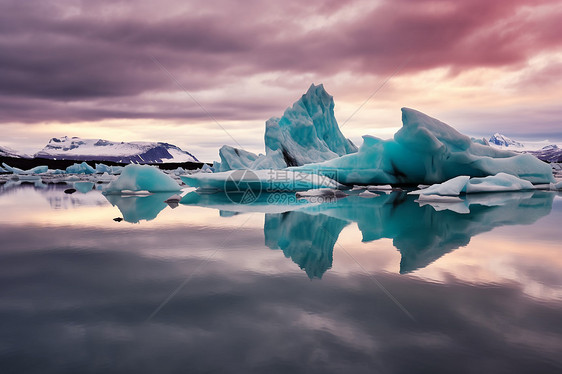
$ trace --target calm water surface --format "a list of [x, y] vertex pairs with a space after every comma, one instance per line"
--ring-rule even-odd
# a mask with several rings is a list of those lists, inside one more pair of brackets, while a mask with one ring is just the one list
[[350, 196], [328, 204], [290, 203], [277, 198], [278, 204], [267, 205], [267, 195], [251, 205], [232, 204], [227, 196], [188, 193], [174, 210], [163, 202], [169, 195], [158, 194], [147, 197], [107, 197], [85, 185], [74, 194], [64, 194], [65, 185], [20, 185], [8, 183], [0, 187], [0, 373], [77, 373], [100, 372], [137, 373], [171, 372], [264, 373], [560, 373], [562, 366], [562, 196], [548, 191], [474, 196], [460, 204], [445, 206], [421, 206], [411, 197], [399, 192], [370, 198]]

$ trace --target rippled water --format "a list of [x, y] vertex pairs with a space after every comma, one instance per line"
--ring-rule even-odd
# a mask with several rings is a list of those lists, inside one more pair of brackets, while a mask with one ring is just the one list
[[561, 372], [562, 363], [562, 197], [553, 192], [532, 192], [473, 196], [461, 204], [444, 206], [420, 206], [412, 197], [397, 192], [366, 198], [354, 195], [330, 203], [318, 204], [279, 199], [275, 205], [267, 204], [267, 195], [251, 205], [231, 203], [227, 196], [187, 194], [174, 210], [163, 202], [169, 195], [141, 197], [103, 196], [98, 190], [64, 194], [66, 186], [0, 185], [0, 373], [164, 372], [371, 373], [375, 372], [538, 373]]

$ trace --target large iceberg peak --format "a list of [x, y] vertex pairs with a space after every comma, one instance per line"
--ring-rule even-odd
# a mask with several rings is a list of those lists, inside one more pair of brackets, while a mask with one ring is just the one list
[[[340, 130], [334, 114], [334, 101], [332, 96], [327, 93], [322, 84], [318, 85], [312, 84], [304, 95], [289, 108], [287, 108], [281, 118], [271, 118], [266, 124], [266, 132], [264, 137], [266, 149], [266, 155], [273, 154], [280, 151], [288, 166], [295, 166], [313, 162], [323, 161], [357, 151], [357, 147], [349, 140], [344, 137]], [[313, 150], [313, 154], [309, 154], [308, 150]]]
[[306, 93], [290, 107], [286, 109], [282, 117], [272, 117], [266, 123], [264, 139], [266, 154], [259, 156], [230, 147], [221, 149], [221, 171], [244, 168], [251, 169], [284, 168], [290, 166], [299, 166], [311, 163], [329, 160], [351, 153], [357, 152], [357, 147], [348, 139], [344, 137], [335, 118], [333, 97], [327, 93], [322, 84], [318, 85], [312, 84]]

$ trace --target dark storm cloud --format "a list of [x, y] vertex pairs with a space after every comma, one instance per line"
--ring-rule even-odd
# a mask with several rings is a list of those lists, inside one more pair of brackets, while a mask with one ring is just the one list
[[[67, 0], [55, 4], [39, 1], [6, 1], [0, 8], [0, 106], [13, 108], [2, 113], [1, 121], [35, 121], [52, 120], [69, 121], [114, 118], [163, 118], [153, 112], [143, 110], [143, 93], [177, 91], [175, 84], [152, 60], [153, 55], [175, 75], [188, 90], [216, 89], [261, 73], [296, 75], [310, 73], [325, 77], [341, 72], [378, 75], [388, 74], [406, 62], [403, 72], [416, 72], [435, 67], [449, 67], [453, 73], [479, 66], [513, 66], [524, 63], [531, 55], [562, 45], [558, 30], [559, 11], [533, 12], [533, 6], [555, 2], [526, 0], [492, 2], [481, 0], [460, 2], [447, 0], [417, 1], [409, 0], [383, 1], [375, 8], [359, 1], [333, 2], [312, 1], [305, 4], [292, 0], [284, 3], [250, 1], [242, 3], [223, 1], [210, 3], [165, 1], [157, 6], [148, 2], [104, 1], [90, 3]], [[169, 110], [165, 118], [192, 119], [197, 108], [192, 102], [185, 102], [195, 110]], [[271, 114], [259, 109], [253, 111], [240, 107], [238, 116], [266, 119]], [[121, 110], [108, 109], [104, 99], [131, 102], [131, 106]], [[217, 117], [232, 118], [231, 111], [220, 113], [220, 102], [206, 103]], [[69, 114], [59, 106], [68, 102], [79, 102], [77, 110]], [[318, 20], [329, 22], [329, 26], [313, 27]], [[32, 99], [46, 100], [36, 107]], [[357, 9], [351, 16], [343, 14], [350, 9]], [[25, 103], [14, 104], [15, 98]]]

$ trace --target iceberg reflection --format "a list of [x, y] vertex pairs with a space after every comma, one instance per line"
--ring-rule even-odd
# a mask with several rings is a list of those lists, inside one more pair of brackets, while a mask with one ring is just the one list
[[367, 199], [355, 194], [327, 204], [304, 204], [300, 201], [273, 206], [258, 202], [250, 206], [232, 203], [222, 194], [199, 195], [195, 193], [186, 195], [181, 204], [200, 205], [219, 209], [224, 216], [225, 211], [238, 212], [261, 211], [265, 213], [264, 235], [266, 244], [269, 248], [282, 250], [285, 256], [290, 258], [311, 277], [321, 278], [324, 272], [332, 266], [333, 248], [342, 229], [351, 223], [356, 223], [362, 234], [362, 242], [370, 242], [385, 238], [393, 239], [393, 245], [401, 252], [400, 273], [408, 273], [427, 266], [449, 252], [469, 244], [472, 237], [505, 225], [529, 225], [550, 213], [555, 193], [544, 191], [480, 194], [465, 196], [462, 202], [456, 202], [452, 208], [444, 204], [418, 203], [404, 192], [394, 192]]
[[165, 202], [170, 196], [174, 195], [174, 192], [168, 192], [166, 193], [156, 193], [146, 196], [111, 195], [104, 195], [107, 200], [114, 206], [116, 206], [122, 214], [125, 221], [132, 223], [137, 223], [142, 220], [150, 221], [156, 218], [160, 212], [169, 205]]

